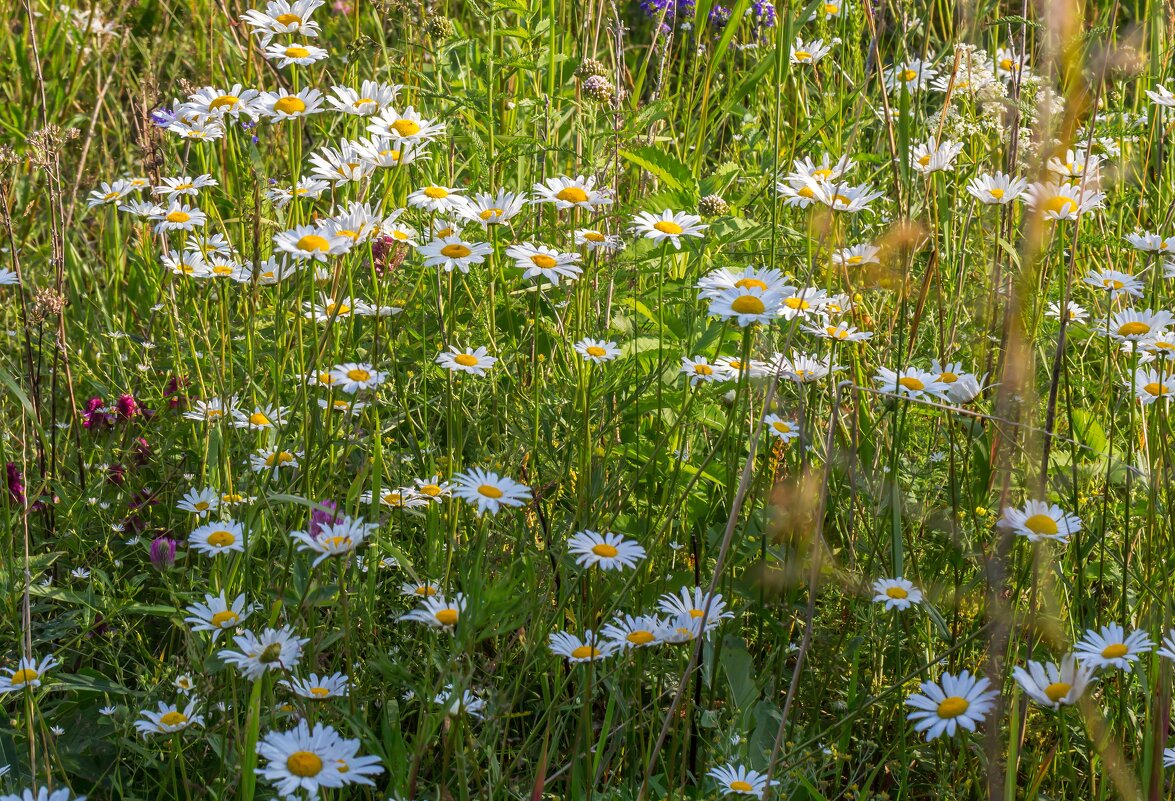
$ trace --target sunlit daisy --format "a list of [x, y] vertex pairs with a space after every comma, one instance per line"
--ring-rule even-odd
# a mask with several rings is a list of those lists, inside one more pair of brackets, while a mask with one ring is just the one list
[[197, 705], [197, 699], [192, 699], [187, 704], [182, 711], [176, 704], [167, 704], [161, 701], [156, 710], [145, 709], [140, 711], [141, 718], [135, 722], [135, 729], [144, 737], [155, 734], [172, 734], [182, 731], [190, 726], [204, 726], [204, 716], [195, 713]]
[[764, 417], [764, 424], [769, 434], [774, 438], [782, 442], [786, 443], [791, 441], [799, 436], [799, 425], [793, 420], [784, 418], [776, 414], [769, 414]]
[[310, 639], [298, 637], [292, 628], [285, 626], [281, 628], [265, 628], [259, 635], [249, 630], [233, 638], [236, 649], [223, 649], [218, 652], [218, 658], [225, 663], [235, 666], [243, 677], [256, 680], [269, 670], [289, 671], [296, 667], [300, 661], [303, 647]]
[[1102, 332], [1117, 341], [1127, 341], [1136, 342], [1146, 338], [1155, 331], [1163, 330], [1172, 323], [1173, 317], [1171, 313], [1163, 310], [1155, 311], [1148, 309], [1140, 310], [1126, 309], [1114, 313], [1108, 321]]
[[219, 493], [211, 487], [200, 489], [193, 488], [188, 490], [176, 505], [177, 509], [190, 512], [200, 517], [204, 517], [219, 507], [220, 503]]
[[1064, 705], [1074, 705], [1079, 701], [1086, 689], [1094, 680], [1095, 667], [1078, 663], [1075, 654], [1069, 653], [1062, 658], [1060, 665], [1049, 662], [1028, 661], [1026, 669], [1018, 666], [1013, 669], [1014, 678], [1028, 696], [1039, 705], [1056, 709]]
[[634, 616], [623, 614], [618, 616], [601, 628], [600, 635], [613, 643], [621, 650], [637, 647], [645, 647], [654, 646], [659, 644], [658, 632], [664, 627], [665, 621], [655, 616], [648, 615]]
[[974, 677], [965, 669], [959, 676], [946, 672], [941, 675], [939, 682], [927, 681], [921, 683], [920, 692], [907, 697], [906, 704], [914, 708], [907, 718], [915, 723], [915, 730], [926, 735], [928, 741], [943, 735], [954, 736], [959, 728], [974, 732], [977, 724], [985, 718], [993, 705], [998, 693], [989, 689], [990, 683], [986, 677]]
[[920, 398], [927, 396], [937, 399], [946, 399], [948, 386], [940, 381], [938, 374], [927, 372], [911, 366], [907, 366], [899, 372], [883, 367], [878, 368], [873, 380], [880, 392], [895, 394], [909, 398]]
[[162, 178], [162, 185], [154, 187], [153, 192], [164, 196], [170, 199], [182, 196], [197, 196], [201, 189], [218, 186], [219, 182], [207, 173], [195, 177], [185, 176], [171, 178]]
[[59, 660], [52, 656], [46, 656], [39, 661], [29, 657], [22, 657], [17, 663], [16, 667], [4, 668], [0, 678], [0, 694], [41, 687], [42, 681], [46, 673], [60, 664]]
[[708, 771], [707, 775], [718, 783], [723, 794], [746, 795], [758, 797], [762, 797], [768, 787], [779, 783], [775, 780], [769, 780], [768, 775], [737, 764], [731, 763], [726, 765], [717, 766]]
[[498, 361], [497, 357], [489, 355], [486, 347], [482, 346], [475, 349], [469, 348], [462, 350], [455, 347], [438, 355], [435, 361], [442, 367], [453, 372], [462, 372], [483, 378]]
[[891, 579], [878, 579], [873, 582], [872, 587], [874, 593], [873, 602], [884, 603], [886, 610], [904, 610], [922, 601], [923, 597], [922, 591], [907, 579], [899, 577]]
[[814, 65], [832, 50], [832, 45], [826, 45], [823, 39], [816, 39], [806, 43], [798, 36], [790, 50], [790, 60], [793, 65]]
[[579, 636], [568, 632], [552, 632], [548, 638], [548, 646], [552, 653], [563, 658], [572, 663], [580, 663], [591, 662], [605, 659], [613, 655], [617, 650], [617, 646], [613, 641], [604, 639], [591, 630], [584, 630]]
[[260, 94], [257, 90], [245, 88], [237, 82], [225, 90], [210, 86], [206, 86], [193, 93], [183, 105], [185, 111], [201, 116], [219, 118], [228, 117], [237, 118], [242, 114], [250, 118], [256, 118], [255, 103]]
[[353, 244], [347, 238], [335, 235], [320, 226], [300, 225], [293, 229], [279, 232], [272, 237], [276, 248], [297, 260], [312, 260], [324, 262], [331, 256], [347, 252]]
[[265, 761], [265, 766], [257, 768], [257, 773], [273, 786], [280, 797], [291, 798], [301, 791], [310, 799], [318, 798], [321, 790], [339, 788], [352, 784], [373, 785], [370, 775], [378, 775], [384, 771], [377, 756], [358, 756], [360, 741], [341, 737], [333, 728], [322, 723], [316, 723], [313, 728], [303, 719], [296, 728], [286, 732], [270, 731], [257, 745], [258, 756]]
[[1165, 373], [1149, 369], [1137, 370], [1132, 383], [1136, 399], [1145, 407], [1160, 400], [1165, 400], [1169, 403], [1175, 395], [1175, 376], [1170, 372]]
[[316, 567], [330, 557], [348, 554], [357, 548], [373, 533], [379, 528], [378, 523], [367, 523], [361, 518], [354, 519], [345, 516], [338, 521], [317, 523], [318, 530], [314, 532], [304, 531], [294, 531], [289, 534], [296, 541], [298, 550], [317, 554], [311, 566]]
[[604, 570], [619, 570], [625, 568], [635, 568], [638, 562], [645, 558], [646, 551], [640, 544], [614, 533], [599, 533], [589, 530], [583, 530], [569, 537], [567, 545], [569, 552], [575, 556], [576, 564], [585, 567], [598, 567]]
[[347, 394], [354, 394], [362, 391], [375, 389], [386, 380], [387, 374], [374, 369], [371, 365], [364, 363], [344, 363], [331, 368], [332, 387]]
[[606, 252], [618, 251], [624, 247], [622, 240], [617, 235], [609, 235], [597, 229], [585, 228], [575, 230], [574, 241], [577, 246], [586, 247], [589, 251], [602, 250]]
[[475, 467], [453, 476], [453, 494], [477, 508], [478, 512], [496, 514], [503, 506], [514, 507], [523, 506], [531, 500], [532, 494], [529, 487], [499, 474]]
[[757, 323], [770, 323], [776, 320], [780, 312], [783, 297], [775, 290], [764, 290], [755, 286], [745, 287], [737, 287], [726, 290], [709, 299], [708, 315], [735, 321], [739, 326], [744, 327]]
[[1102, 193], [1083, 184], [1064, 183], [1059, 185], [1051, 182], [1030, 184], [1024, 197], [1029, 208], [1042, 215], [1045, 220], [1075, 220], [1080, 215], [1099, 208], [1104, 197]]
[[584, 360], [599, 364], [615, 359], [620, 353], [620, 349], [616, 342], [600, 340], [589, 338], [584, 338], [573, 345], [574, 349]]
[[238, 428], [245, 428], [253, 430], [268, 430], [284, 424], [285, 420], [285, 414], [289, 411], [284, 407], [268, 406], [259, 406], [250, 411], [234, 410], [234, 426]]
[[268, 0], [264, 11], [253, 9], [247, 10], [240, 19], [251, 27], [253, 33], [261, 37], [261, 45], [267, 45], [274, 36], [280, 34], [297, 34], [308, 37], [316, 37], [319, 31], [319, 25], [310, 19], [314, 11], [326, 3], [322, 0], [296, 0], [292, 3], [285, 0]]
[[421, 622], [433, 627], [452, 630], [458, 623], [461, 615], [465, 610], [466, 604], [464, 596], [460, 592], [449, 599], [440, 594], [428, 596], [421, 596], [421, 602], [418, 607], [399, 617], [399, 621]]
[[611, 204], [612, 200], [608, 189], [596, 189], [596, 177], [585, 177], [580, 175], [573, 178], [562, 176], [547, 179], [542, 183], [534, 183], [532, 203], [553, 203], [558, 210], [577, 208], [590, 210], [595, 207]]
[[544, 278], [554, 285], [558, 285], [561, 279], [576, 280], [583, 271], [577, 263], [581, 258], [580, 253], [563, 253], [553, 248], [541, 244], [535, 245], [528, 242], [509, 246], [505, 251], [507, 256], [513, 259], [517, 268], [524, 270], [523, 277], [530, 279]]
[[185, 610], [189, 616], [185, 618], [185, 622], [192, 624], [192, 631], [212, 631], [211, 639], [215, 643], [222, 631], [234, 629], [250, 616], [254, 606], [248, 603], [244, 594], [240, 594], [230, 603], [222, 589], [218, 595], [205, 594], [205, 601], [192, 603]]
[[311, 672], [307, 678], [299, 678], [283, 679], [277, 683], [300, 697], [312, 700], [324, 700], [347, 696], [349, 692], [349, 677], [342, 673], [337, 672], [333, 674], [321, 676]]
[[1017, 199], [1024, 193], [1028, 186], [1028, 182], [1024, 178], [1010, 176], [1002, 172], [997, 172], [993, 174], [982, 174], [972, 179], [967, 186], [967, 192], [981, 203], [989, 205], [1005, 205]]
[[701, 238], [705, 229], [710, 226], [701, 223], [701, 217], [683, 212], [676, 212], [666, 209], [659, 215], [646, 212], [638, 212], [632, 219], [631, 230], [636, 233], [659, 244], [666, 241], [670, 242], [676, 250], [681, 248], [681, 237]]
[[345, 114], [357, 116], [370, 116], [378, 113], [385, 108], [391, 107], [403, 86], [396, 84], [387, 84], [364, 79], [358, 90], [344, 86], [334, 86], [331, 90], [332, 96], [327, 97], [328, 102], [338, 110]]
[[1154, 644], [1145, 630], [1136, 630], [1127, 635], [1122, 626], [1116, 623], [1111, 623], [1097, 630], [1088, 629], [1074, 647], [1075, 654], [1082, 663], [1096, 669], [1114, 668], [1130, 672], [1134, 663], [1144, 654], [1153, 650]]
[[1075, 515], [1067, 513], [1055, 504], [1050, 504], [1044, 501], [1028, 500], [1023, 508], [1019, 509], [1009, 507], [1005, 508], [999, 524], [1032, 542], [1050, 540], [1065, 544], [1070, 536], [1083, 530], [1081, 520]]
[[457, 269], [464, 273], [468, 273], [472, 265], [482, 264], [493, 251], [491, 243], [468, 241], [458, 234], [436, 238], [418, 248], [418, 253], [423, 258], [425, 267], [438, 267], [447, 272]]
[[496, 195], [479, 193], [456, 210], [458, 215], [472, 222], [477, 223], [487, 228], [491, 225], [499, 225], [507, 223], [519, 214], [526, 205], [526, 198], [521, 194], [499, 189]]
[[684, 615], [696, 621], [705, 618], [705, 628], [707, 632], [717, 628], [722, 619], [733, 618], [733, 613], [726, 608], [726, 604], [721, 593], [709, 595], [700, 587], [682, 587], [678, 594], [668, 593], [661, 596], [658, 601], [658, 608], [673, 617]]
[[300, 465], [301, 452], [277, 448], [266, 448], [249, 455], [251, 469], [255, 472], [260, 473], [269, 472], [275, 479], [279, 474], [282, 469], [297, 469]]
[[295, 94], [289, 94], [282, 92], [265, 92], [258, 98], [258, 108], [261, 116], [269, 118], [271, 122], [277, 123], [282, 121], [300, 118], [323, 112], [322, 102], [323, 96], [319, 90], [309, 87], [303, 89]]
[[169, 206], [159, 211], [153, 218], [157, 220], [155, 228], [156, 233], [176, 231], [192, 231], [204, 225], [207, 219], [206, 214], [200, 209], [173, 199]]
[[727, 376], [717, 365], [711, 364], [706, 357], [698, 356], [694, 357], [682, 356], [682, 366], [680, 372], [686, 376], [691, 385], [696, 386], [702, 383], [726, 380]]
[[215, 556], [230, 552], [244, 552], [244, 530], [242, 525], [232, 520], [205, 524], [193, 530], [189, 536], [189, 545], [200, 553], [209, 556]]
[[1111, 298], [1116, 299], [1123, 295], [1139, 297], [1143, 294], [1144, 288], [1143, 282], [1137, 277], [1127, 273], [1111, 269], [1105, 268], [1098, 270], [1091, 270], [1082, 281], [1087, 285], [1110, 292]]
[[431, 141], [441, 136], [445, 130], [445, 124], [424, 118], [411, 105], [400, 112], [391, 107], [381, 110], [368, 126], [369, 133], [391, 140], [415, 144]]

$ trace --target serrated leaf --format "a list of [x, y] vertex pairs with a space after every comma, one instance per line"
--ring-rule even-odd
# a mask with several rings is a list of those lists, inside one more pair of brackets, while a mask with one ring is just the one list
[[657, 177], [665, 187], [676, 190], [692, 189], [697, 184], [688, 167], [671, 155], [651, 146], [646, 146], [630, 150], [624, 149], [618, 151], [624, 159]]

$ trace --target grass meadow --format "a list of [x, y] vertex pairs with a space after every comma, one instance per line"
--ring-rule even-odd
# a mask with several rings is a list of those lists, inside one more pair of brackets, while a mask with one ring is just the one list
[[1170, 401], [1175, 395], [1175, 215], [1171, 6], [1151, 0], [833, 0], [776, 4], [763, 0], [258, 0], [8, 0], [0, 33], [0, 463], [0, 800], [9, 801], [364, 799], [407, 801], [1170, 799], [1174, 537]]

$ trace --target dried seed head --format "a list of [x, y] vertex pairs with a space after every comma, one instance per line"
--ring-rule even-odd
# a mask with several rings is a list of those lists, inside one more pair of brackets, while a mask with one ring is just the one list
[[711, 217], [724, 215], [729, 212], [729, 206], [725, 200], [720, 196], [716, 194], [710, 194], [700, 199], [698, 207], [699, 212], [702, 216]]
[[581, 79], [585, 79], [596, 76], [608, 77], [609, 72], [605, 64], [598, 60], [593, 58], [587, 58], [576, 68], [575, 75]]
[[608, 79], [600, 75], [592, 75], [582, 82], [582, 88], [584, 95], [590, 99], [603, 104], [611, 104], [615, 99], [615, 89]]
[[454, 33], [454, 27], [452, 22], [448, 17], [441, 15], [434, 15], [429, 17], [426, 23], [426, 32], [429, 37], [436, 41], [442, 41], [451, 37]]

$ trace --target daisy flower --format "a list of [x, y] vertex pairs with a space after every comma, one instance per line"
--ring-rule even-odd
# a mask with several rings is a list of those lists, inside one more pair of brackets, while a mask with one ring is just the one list
[[710, 226], [701, 223], [701, 217], [683, 212], [676, 212], [666, 209], [659, 216], [646, 212], [638, 212], [632, 219], [632, 231], [659, 244], [667, 240], [676, 248], [680, 250], [682, 237], [703, 237], [702, 231]]
[[202, 254], [198, 252], [181, 252], [177, 250], [170, 250], [160, 256], [161, 263], [174, 275], [198, 278], [209, 276], [210, 268]]
[[297, 637], [293, 629], [284, 625], [281, 629], [265, 628], [259, 635], [247, 630], [233, 639], [237, 650], [225, 649], [218, 652], [218, 658], [225, 663], [235, 666], [243, 677], [253, 680], [259, 679], [267, 670], [291, 670], [297, 666], [300, 661], [303, 647], [310, 639]]
[[733, 613], [727, 610], [722, 594], [716, 593], [710, 596], [700, 587], [682, 587], [678, 594], [667, 593], [661, 596], [658, 602], [658, 608], [673, 617], [684, 616], [697, 621], [705, 617], [705, 627], [707, 632], [716, 628], [723, 619], [733, 618]]
[[175, 231], [192, 231], [204, 225], [207, 218], [205, 213], [199, 209], [177, 200], [172, 200], [169, 206], [159, 211], [153, 218], [158, 221], [155, 227], [155, 233]]
[[275, 62], [280, 69], [293, 65], [306, 66], [327, 58], [328, 52], [324, 49], [305, 43], [295, 43], [285, 44], [271, 43], [265, 49], [264, 54], [267, 59]]
[[937, 380], [946, 386], [946, 396], [948, 400], [958, 404], [968, 403], [974, 400], [982, 390], [986, 376], [981, 379], [971, 373], [964, 371], [961, 364], [955, 363], [940, 364], [938, 360], [932, 360], [930, 372], [937, 375]]
[[618, 251], [624, 247], [623, 243], [619, 236], [606, 234], [598, 229], [584, 228], [574, 231], [574, 241], [577, 246], [586, 247], [589, 251], [602, 250], [606, 252]]
[[562, 277], [574, 282], [581, 274], [583, 270], [576, 264], [581, 258], [580, 253], [562, 253], [556, 249], [543, 245], [536, 245], [526, 242], [507, 247], [505, 254], [514, 260], [516, 267], [524, 271], [523, 277], [529, 279], [544, 278], [554, 285], [558, 285]]
[[472, 222], [480, 224], [487, 229], [490, 225], [507, 223], [521, 212], [525, 205], [527, 199], [521, 194], [500, 189], [496, 195], [479, 193], [457, 210], [458, 215]]
[[171, 199], [183, 196], [197, 196], [201, 189], [218, 186], [219, 182], [209, 174], [203, 174], [194, 178], [189, 176], [162, 179], [162, 185], [153, 188], [153, 193], [163, 195]]
[[785, 288], [782, 294], [778, 314], [786, 320], [816, 316], [824, 317], [824, 308], [829, 300], [827, 291], [813, 287], [797, 288], [789, 286]]
[[533, 194], [532, 203], [553, 203], [558, 210], [581, 208], [589, 210], [597, 206], [612, 204], [609, 189], [595, 189], [596, 178], [580, 175], [573, 178], [562, 176], [551, 178], [542, 183], [536, 183], [532, 188]]
[[181, 510], [190, 512], [200, 517], [207, 516], [209, 512], [216, 510], [220, 504], [220, 498], [218, 492], [212, 488], [197, 489], [191, 488], [177, 503], [176, 508]]
[[276, 34], [297, 34], [312, 38], [317, 37], [319, 30], [318, 24], [310, 20], [310, 15], [324, 4], [324, 0], [296, 0], [292, 3], [285, 0], [269, 0], [264, 11], [250, 9], [242, 15], [241, 20], [251, 27], [253, 33], [261, 37], [262, 46], [267, 45]]
[[717, 766], [707, 772], [707, 776], [715, 780], [721, 788], [723, 794], [748, 795], [761, 798], [768, 787], [776, 785], [778, 781], [768, 779], [767, 775], [740, 765], [732, 763], [727, 765]]
[[993, 174], [982, 174], [972, 179], [966, 187], [966, 191], [981, 203], [988, 205], [1005, 205], [1017, 199], [1024, 193], [1028, 186], [1028, 182], [1022, 178], [1010, 176], [1002, 172], [997, 172]]
[[601, 636], [614, 644], [618, 650], [625, 650], [630, 648], [654, 646], [659, 644], [658, 634], [664, 627], [665, 621], [655, 616], [648, 615], [634, 616], [623, 614], [615, 618], [609, 623], [603, 626], [600, 632]]
[[230, 604], [223, 590], [218, 595], [206, 594], [204, 603], [195, 602], [184, 609], [190, 615], [183, 620], [192, 625], [192, 631], [210, 631], [212, 640], [215, 643], [221, 633], [226, 630], [234, 629], [252, 614], [254, 606], [247, 602], [245, 594], [239, 594]]
[[696, 283], [699, 299], [712, 299], [731, 289], [755, 289], [779, 294], [790, 293], [794, 288], [788, 285], [781, 272], [771, 268], [763, 268], [751, 266], [738, 271], [721, 268], [709, 272]]
[[594, 632], [590, 630], [584, 630], [581, 637], [567, 632], [552, 632], [548, 638], [548, 646], [555, 655], [565, 658], [569, 663], [581, 663], [601, 660], [611, 656], [618, 650], [614, 642], [602, 639]]
[[311, 260], [326, 262], [330, 256], [346, 253], [353, 244], [344, 237], [337, 236], [318, 226], [300, 225], [293, 229], [277, 233], [273, 237], [274, 244], [277, 249], [300, 261]]
[[365, 491], [361, 497], [361, 503], [370, 505], [377, 497], [381, 505], [393, 508], [411, 508], [423, 506], [428, 504], [428, 499], [420, 496], [413, 490], [407, 487], [387, 490], [378, 488], [374, 491]]
[[485, 346], [474, 349], [467, 348], [463, 351], [453, 347], [450, 351], [439, 354], [435, 361], [444, 368], [454, 372], [464, 372], [482, 378], [498, 361], [497, 357], [489, 355]]
[[362, 363], [345, 363], [333, 367], [330, 372], [332, 387], [348, 394], [355, 394], [361, 391], [375, 389], [386, 380], [387, 373], [375, 370], [370, 364]]
[[1004, 79], [1012, 79], [1027, 67], [1027, 56], [1019, 56], [1014, 49], [1001, 47], [997, 49], [996, 55], [992, 62], [997, 75]]
[[938, 375], [912, 367], [907, 367], [898, 372], [880, 366], [873, 380], [880, 391], [909, 398], [922, 398], [925, 394], [937, 399], [945, 399], [948, 387], [938, 379]]
[[1145, 369], [1136, 372], [1133, 381], [1133, 390], [1138, 401], [1145, 407], [1161, 399], [1169, 401], [1175, 396], [1175, 379], [1170, 372], [1165, 374], [1160, 371]]
[[476, 719], [484, 719], [485, 701], [466, 688], [460, 692], [455, 692], [452, 684], [446, 684], [444, 690], [433, 697], [433, 703], [444, 708], [447, 716], [454, 717], [464, 714]]
[[1047, 170], [1063, 178], [1080, 178], [1087, 176], [1096, 179], [1100, 165], [1102, 157], [1090, 154], [1084, 149], [1073, 150], [1068, 148], [1063, 157], [1054, 156], [1049, 158], [1047, 164]]
[[415, 190], [408, 195], [407, 202], [410, 207], [418, 208], [431, 213], [445, 215], [464, 207], [464, 204], [468, 202], [459, 189], [436, 185], [430, 185]]
[[322, 104], [323, 96], [321, 92], [315, 88], [307, 87], [293, 95], [282, 92], [265, 92], [258, 99], [258, 110], [260, 115], [267, 118], [274, 123], [308, 116], [323, 112]]
[[242, 114], [255, 119], [257, 115], [254, 105], [260, 94], [257, 90], [244, 88], [238, 82], [225, 90], [210, 86], [206, 86], [191, 94], [182, 107], [184, 111], [203, 117], [222, 118], [226, 116], [237, 118]]
[[291, 451], [275, 448], [265, 448], [249, 455], [250, 465], [253, 471], [259, 473], [270, 472], [273, 478], [277, 478], [282, 469], [294, 469], [300, 466], [299, 460], [302, 455], [300, 451]]
[[1057, 505], [1037, 500], [1028, 500], [1022, 510], [1010, 507], [1004, 509], [999, 525], [1032, 542], [1050, 540], [1065, 544], [1070, 536], [1082, 531], [1082, 523], [1076, 515], [1068, 514]]
[[335, 86], [330, 90], [334, 96], [327, 96], [328, 102], [342, 113], [355, 116], [372, 116], [392, 106], [403, 87], [397, 84], [387, 84], [365, 79], [358, 90], [344, 86]]
[[573, 344], [574, 349], [584, 360], [599, 364], [615, 359], [620, 353], [620, 349], [616, 342], [600, 340], [585, 338]]
[[496, 514], [503, 506], [514, 507], [523, 506], [531, 500], [532, 495], [530, 487], [498, 474], [476, 467], [453, 476], [453, 494], [477, 508], [478, 512]]
[[183, 418], [200, 422], [215, 423], [232, 416], [235, 412], [234, 399], [230, 398], [212, 398], [206, 401], [197, 399], [188, 410], [184, 412]]
[[127, 180], [123, 179], [111, 183], [101, 182], [98, 189], [91, 190], [87, 200], [87, 205], [90, 209], [101, 205], [116, 204], [135, 190]]
[[1079, 215], [1099, 208], [1105, 195], [1082, 184], [1065, 183], [1060, 185], [1050, 182], [1046, 183], [1033, 183], [1028, 186], [1025, 198], [1028, 206], [1031, 210], [1042, 215], [1045, 220], [1075, 220]]
[[861, 342], [870, 340], [873, 336], [873, 332], [860, 331], [855, 327], [842, 322], [837, 324], [811, 325], [805, 325], [803, 330], [829, 340], [840, 342]]
[[270, 731], [257, 745], [257, 754], [266, 761], [265, 766], [257, 769], [258, 774], [273, 786], [280, 797], [289, 798], [301, 791], [310, 799], [318, 798], [322, 789], [340, 788], [350, 784], [375, 785], [368, 776], [382, 773], [381, 759], [374, 756], [358, 756], [359, 740], [344, 739], [330, 726], [317, 722], [312, 729], [304, 719], [295, 729], [285, 732]]
[[225, 131], [223, 124], [215, 119], [205, 119], [189, 122], [176, 121], [169, 126], [167, 130], [183, 139], [198, 142], [209, 142], [218, 140], [224, 137]]
[[238, 428], [246, 428], [254, 430], [262, 430], [271, 429], [284, 423], [284, 416], [289, 410], [284, 407], [267, 406], [256, 406], [253, 411], [247, 412], [240, 410], [234, 411], [234, 426]]
[[[1070, 301], [1066, 303], [1066, 313], [1069, 321], [1083, 323], [1087, 321], [1088, 317], [1088, 313], [1086, 309], [1078, 304]], [[1062, 316], [1061, 308], [1059, 302], [1050, 302], [1047, 307], [1046, 316], [1055, 319], [1060, 320]]]
[[445, 124], [423, 118], [411, 105], [401, 112], [391, 107], [381, 110], [368, 126], [368, 131], [377, 136], [392, 140], [414, 144], [429, 142], [440, 137], [445, 132]]
[[986, 717], [999, 693], [989, 689], [989, 680], [984, 677], [974, 677], [966, 670], [957, 676], [947, 672], [943, 673], [938, 683], [931, 681], [923, 682], [920, 687], [921, 692], [913, 694], [905, 702], [915, 709], [906, 717], [915, 723], [915, 731], [924, 732], [928, 741], [943, 735], [954, 736], [959, 728], [974, 732], [976, 725]]
[[576, 564], [585, 567], [598, 567], [603, 570], [620, 570], [626, 567], [635, 568], [638, 562], [646, 557], [646, 551], [641, 545], [618, 534], [606, 533], [601, 534], [591, 530], [583, 530], [571, 536], [568, 540], [568, 551], [575, 556]]
[[189, 545], [204, 555], [213, 556], [228, 552], [244, 552], [244, 529], [237, 521], [228, 521], [207, 523], [193, 530], [189, 536]]
[[42, 680], [45, 674], [53, 668], [57, 667], [61, 663], [53, 656], [47, 656], [38, 661], [29, 657], [22, 657], [15, 668], [3, 668], [5, 675], [0, 674], [0, 695], [21, 690], [32, 689], [42, 686]]
[[861, 244], [840, 250], [833, 254], [830, 259], [831, 263], [838, 266], [853, 267], [865, 264], [881, 263], [878, 255], [882, 252], [880, 248], [870, 244]]
[[873, 582], [872, 587], [874, 593], [873, 602], [884, 604], [887, 611], [894, 610], [904, 610], [915, 604], [921, 603], [923, 596], [922, 591], [907, 579], [899, 577], [891, 579], [878, 579]]
[[793, 420], [783, 418], [776, 414], [769, 414], [764, 417], [764, 422], [770, 435], [784, 443], [789, 442], [799, 436], [799, 425]]
[[144, 737], [154, 734], [171, 734], [179, 732], [193, 725], [204, 726], [203, 716], [195, 713], [197, 699], [192, 699], [187, 704], [185, 708], [181, 711], [176, 704], [167, 704], [161, 701], [156, 710], [145, 709], [140, 711], [141, 718], [134, 724], [137, 731]]
[[398, 618], [399, 621], [421, 622], [433, 627], [452, 630], [457, 624], [461, 615], [465, 611], [466, 603], [464, 595], [459, 593], [448, 599], [440, 594], [423, 597], [419, 606]]
[[310, 155], [313, 176], [327, 182], [336, 183], [358, 182], [370, 175], [376, 168], [361, 156], [360, 152], [344, 141], [339, 148], [325, 147]]
[[1140, 310], [1126, 309], [1114, 313], [1110, 318], [1107, 326], [1102, 329], [1103, 333], [1120, 342], [1127, 341], [1136, 342], [1149, 336], [1152, 332], [1165, 329], [1173, 320], [1171, 313], [1161, 310], [1156, 312], [1149, 309]]
[[782, 298], [778, 291], [769, 289], [764, 290], [754, 286], [727, 289], [709, 299], [708, 315], [735, 321], [739, 326], [744, 327], [757, 323], [771, 323], [779, 316]]
[[1122, 627], [1116, 623], [1111, 623], [1098, 630], [1088, 629], [1082, 638], [1075, 646], [1075, 655], [1085, 664], [1095, 669], [1115, 668], [1128, 672], [1132, 669], [1133, 664], [1140, 656], [1154, 649], [1154, 644], [1145, 630], [1136, 630], [1127, 635]]
[[293, 187], [273, 187], [266, 191], [267, 198], [278, 208], [283, 208], [295, 199], [315, 200], [331, 187], [331, 183], [317, 178], [301, 177]]
[[300, 697], [312, 700], [323, 700], [340, 697], [346, 697], [349, 692], [349, 677], [343, 673], [338, 672], [320, 677], [315, 673], [310, 673], [307, 678], [299, 678], [283, 679], [277, 683]]
[[951, 170], [955, 159], [962, 151], [964, 145], [949, 140], [940, 142], [931, 137], [924, 143], [916, 146], [911, 155], [911, 167], [917, 172], [924, 174], [929, 174], [933, 172]]
[[682, 356], [682, 366], [680, 372], [686, 375], [691, 385], [696, 386], [702, 383], [726, 380], [725, 373], [710, 363], [706, 357], [700, 356], [693, 357]]
[[1077, 663], [1075, 654], [1070, 653], [1063, 657], [1059, 666], [1050, 662], [1027, 661], [1027, 669], [1018, 666], [1013, 669], [1013, 676], [1028, 696], [1039, 705], [1056, 709], [1063, 705], [1072, 705], [1077, 703], [1094, 679], [1095, 668]]
[[886, 70], [885, 79], [886, 87], [891, 91], [904, 87], [912, 94], [926, 87], [938, 74], [937, 70], [928, 62], [916, 58], [906, 62], [894, 64]]
[[492, 245], [488, 243], [467, 241], [459, 234], [438, 237], [418, 248], [418, 253], [424, 260], [424, 267], [439, 267], [448, 272], [458, 269], [463, 273], [468, 273], [471, 265], [482, 264], [493, 251]]
[[1126, 241], [1135, 248], [1144, 252], [1166, 252], [1175, 248], [1175, 237], [1165, 237], [1157, 233], [1139, 231], [1125, 236]]
[[318, 523], [318, 532], [294, 531], [290, 535], [297, 543], [298, 550], [311, 552], [317, 554], [311, 566], [316, 567], [330, 557], [344, 555], [350, 553], [360, 546], [368, 536], [375, 532], [379, 527], [377, 523], [367, 523], [361, 518], [354, 519], [345, 516], [340, 520], [328, 523]]
[[411, 583], [402, 583], [400, 589], [401, 595], [412, 597], [430, 597], [440, 594], [440, 591], [436, 584], [428, 581]]
[[823, 39], [816, 39], [806, 43], [801, 38], [797, 37], [790, 51], [790, 62], [795, 65], [814, 65], [832, 50], [832, 46], [825, 44]]

